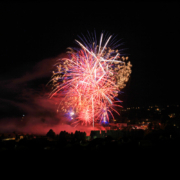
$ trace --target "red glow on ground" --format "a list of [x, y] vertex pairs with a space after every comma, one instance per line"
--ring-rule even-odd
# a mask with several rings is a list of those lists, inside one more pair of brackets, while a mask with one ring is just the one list
[[72, 126], [61, 122], [55, 125], [53, 125], [45, 123], [33, 123], [29, 121], [26, 125], [22, 126], [17, 125], [13, 120], [7, 121], [1, 121], [0, 126], [0, 133], [10, 133], [14, 132], [18, 133], [29, 134], [46, 135], [49, 130], [51, 129], [57, 134], [58, 134], [62, 131], [65, 131], [69, 133], [75, 133], [75, 131], [86, 132], [86, 136], [90, 136], [91, 131], [94, 130], [106, 130], [103, 126], [99, 126], [95, 127], [91, 126], [87, 126], [76, 124], [78, 125], [74, 127]]

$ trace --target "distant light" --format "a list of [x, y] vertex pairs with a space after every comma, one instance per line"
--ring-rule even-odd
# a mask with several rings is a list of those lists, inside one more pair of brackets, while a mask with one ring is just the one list
[[3, 141], [15, 140], [15, 137], [11, 137], [13, 138], [7, 138], [1, 140]]
[[23, 116], [25, 116], [24, 113]]
[[169, 107], [169, 105], [166, 106]]

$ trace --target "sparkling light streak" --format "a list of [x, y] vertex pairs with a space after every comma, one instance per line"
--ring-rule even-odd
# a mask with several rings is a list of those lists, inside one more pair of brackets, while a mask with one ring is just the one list
[[48, 82], [52, 84], [52, 91], [50, 94], [50, 98], [57, 97], [59, 100], [59, 108], [65, 112], [69, 111], [71, 109], [76, 115], [77, 122], [82, 122], [86, 125], [91, 123], [94, 127], [94, 121], [104, 121], [109, 120], [108, 112], [113, 116], [112, 111], [118, 113], [114, 108], [114, 106], [122, 107], [116, 103], [120, 102], [122, 101], [114, 101], [114, 98], [118, 96], [118, 94], [126, 85], [131, 73], [131, 68], [132, 66], [130, 62], [127, 63], [128, 57], [120, 56], [119, 50], [113, 50], [107, 45], [110, 43], [112, 35], [106, 40], [103, 46], [103, 34], [102, 32], [100, 39], [99, 45], [94, 46], [97, 41], [88, 43], [86, 39], [82, 42], [75, 40], [81, 48], [80, 50], [75, 50], [71, 48], [67, 48], [69, 49], [68, 53], [70, 57], [60, 59], [56, 65], [57, 69], [53, 74], [50, 81]]

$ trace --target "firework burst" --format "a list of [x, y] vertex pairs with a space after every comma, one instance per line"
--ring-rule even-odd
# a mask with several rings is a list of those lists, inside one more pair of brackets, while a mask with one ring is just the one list
[[[77, 115], [76, 122], [81, 121], [85, 124], [93, 124], [94, 127], [94, 121], [108, 121], [109, 119], [108, 113], [113, 116], [112, 111], [119, 113], [115, 110], [114, 106], [122, 107], [118, 104], [119, 100], [115, 101], [115, 97], [117, 97], [119, 92], [125, 87], [131, 73], [131, 63], [127, 61], [129, 57], [120, 56], [119, 50], [111, 49], [107, 44], [112, 45], [114, 41], [111, 35], [103, 42], [103, 32], [101, 35], [99, 44], [97, 44], [96, 39], [92, 37], [92, 43], [85, 38], [80, 40], [82, 41], [75, 40], [80, 47], [79, 51], [69, 47], [67, 52], [70, 57], [60, 59], [56, 65], [57, 71], [53, 72], [53, 75], [49, 83], [51, 83], [53, 89], [50, 94], [50, 98], [55, 96], [59, 98], [60, 102], [58, 108], [66, 112], [72, 109]], [[110, 42], [111, 38], [113, 40]]]

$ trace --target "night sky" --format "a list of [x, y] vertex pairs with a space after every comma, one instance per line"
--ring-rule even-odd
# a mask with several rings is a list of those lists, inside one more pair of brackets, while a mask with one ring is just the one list
[[[103, 30], [112, 34], [117, 35], [117, 40], [121, 39], [124, 44], [119, 48], [125, 48], [124, 53], [128, 56], [133, 66], [131, 77], [126, 87], [120, 97], [123, 101], [123, 107], [141, 106], [157, 104], [167, 105], [168, 104], [179, 104], [179, 51], [180, 29], [179, 25], [180, 19], [180, 4], [174, 3], [119, 3], [111, 1], [106, 5], [106, 1], [99, 3], [92, 1], [85, 3], [78, 3], [68, 2], [64, 4], [32, 3], [14, 3], [0, 4], [0, 15], [1, 19], [0, 24], [0, 44], [1, 42], [0, 55], [1, 60], [0, 69], [0, 109], [1, 113], [9, 111], [8, 109], [24, 111], [33, 106], [40, 106], [32, 100], [34, 93], [43, 92], [42, 87], [50, 80], [53, 67], [55, 60], [66, 52], [66, 48], [75, 46], [75, 39], [77, 39], [77, 35], [87, 34], [87, 30], [91, 32], [95, 29], [98, 37]], [[29, 107], [23, 109], [23, 101]]]

